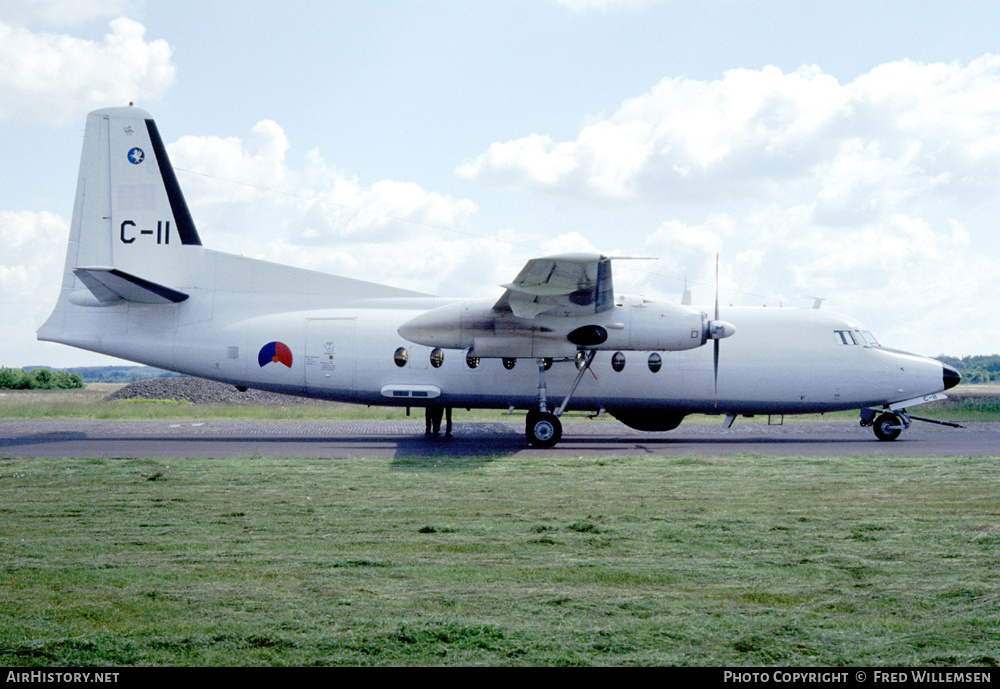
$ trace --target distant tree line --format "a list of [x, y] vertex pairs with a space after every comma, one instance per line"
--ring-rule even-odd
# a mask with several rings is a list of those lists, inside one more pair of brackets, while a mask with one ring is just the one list
[[79, 373], [87, 383], [130, 383], [145, 379], [180, 376], [178, 374], [147, 366], [92, 366], [84, 367], [69, 368], [70, 373]]
[[46, 368], [35, 368], [28, 370], [14, 368], [0, 367], [0, 389], [11, 390], [42, 389], [62, 389], [83, 388], [85, 385], [83, 377], [77, 373], [71, 373], [65, 370], [52, 371]]
[[977, 355], [958, 358], [940, 354], [936, 359], [953, 367], [962, 375], [962, 383], [985, 383], [1000, 382], [1000, 354], [992, 355]]

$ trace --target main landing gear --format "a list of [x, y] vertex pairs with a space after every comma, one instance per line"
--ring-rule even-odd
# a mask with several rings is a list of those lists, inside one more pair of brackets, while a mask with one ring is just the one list
[[545, 379], [545, 370], [551, 362], [541, 358], [537, 359], [539, 374], [539, 384], [538, 388], [539, 402], [539, 410], [529, 410], [526, 419], [526, 425], [525, 434], [528, 441], [533, 447], [546, 448], [555, 446], [561, 438], [562, 432], [560, 417], [578, 386], [583, 376], [590, 366], [596, 354], [596, 350], [588, 350], [583, 359], [572, 387], [555, 412], [549, 412], [547, 405], [547, 393]]
[[529, 443], [533, 446], [541, 448], [547, 448], [555, 446], [561, 438], [562, 432], [561, 423], [558, 416], [547, 411], [529, 410], [526, 419], [526, 436]]

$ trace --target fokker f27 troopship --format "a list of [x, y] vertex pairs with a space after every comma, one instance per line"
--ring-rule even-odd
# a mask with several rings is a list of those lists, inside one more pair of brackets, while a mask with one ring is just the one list
[[880, 440], [893, 440], [912, 422], [908, 407], [939, 399], [961, 379], [956, 370], [935, 360], [884, 347], [856, 320], [815, 308], [727, 308], [722, 321], [717, 300], [712, 315], [689, 305], [614, 293], [611, 258], [596, 254], [570, 254], [531, 259], [497, 299], [450, 299], [204, 249], [151, 114], [134, 106], [98, 110], [88, 115], [62, 288], [55, 308], [37, 337], [235, 386], [369, 405], [526, 409], [526, 440], [539, 447], [556, 445], [562, 435], [560, 417], [566, 410], [604, 411], [638, 431], [671, 431], [690, 413], [724, 414], [727, 427], [739, 415], [782, 415], [856, 409]]

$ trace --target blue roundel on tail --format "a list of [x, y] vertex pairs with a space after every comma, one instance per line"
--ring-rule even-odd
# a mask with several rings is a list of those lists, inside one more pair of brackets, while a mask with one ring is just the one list
[[280, 364], [288, 368], [291, 368], [293, 360], [292, 352], [288, 346], [281, 342], [275, 341], [267, 344], [261, 348], [258, 357], [258, 362], [260, 367], [264, 367], [269, 364], [274, 363]]
[[141, 148], [135, 147], [130, 149], [128, 153], [128, 158], [131, 163], [137, 165], [143, 162], [145, 156], [144, 152]]

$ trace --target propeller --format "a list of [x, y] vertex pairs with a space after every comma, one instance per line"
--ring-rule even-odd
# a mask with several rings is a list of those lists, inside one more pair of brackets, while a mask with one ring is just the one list
[[[715, 407], [718, 407], [718, 369], [720, 345], [720, 340], [715, 337], [714, 342], [713, 363], [714, 361], [714, 379]], [[716, 270], [715, 283], [716, 281], [714, 319], [713, 324], [719, 321], [719, 255], [717, 251], [716, 258]]]
[[718, 380], [720, 345], [720, 340], [735, 334], [735, 327], [731, 324], [720, 319], [719, 298], [719, 255], [717, 252], [716, 259], [716, 281], [715, 302], [714, 319], [707, 324], [707, 338], [714, 340], [713, 349], [715, 407], [718, 407]]

